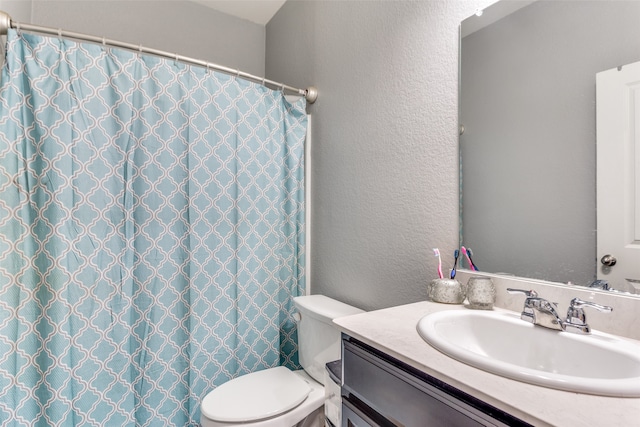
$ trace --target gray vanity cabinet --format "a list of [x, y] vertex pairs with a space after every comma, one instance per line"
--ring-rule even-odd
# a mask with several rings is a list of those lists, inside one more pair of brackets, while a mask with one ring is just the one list
[[451, 427], [486, 426], [528, 426], [530, 425], [399, 361], [363, 343], [343, 334], [342, 347], [343, 374], [342, 397], [342, 427], [393, 426], [416, 427], [442, 426]]

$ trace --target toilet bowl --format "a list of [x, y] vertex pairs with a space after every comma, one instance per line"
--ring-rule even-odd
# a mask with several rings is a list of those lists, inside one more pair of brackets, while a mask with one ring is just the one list
[[292, 371], [284, 367], [277, 367], [251, 373], [231, 380], [208, 393], [201, 402], [201, 427], [243, 426], [252, 427], [319, 427], [324, 425], [323, 406], [325, 401], [324, 372], [326, 363], [340, 358], [340, 332], [331, 324], [334, 318], [360, 313], [362, 310], [321, 295], [312, 295], [293, 298], [298, 314], [297, 318], [298, 332], [298, 353], [303, 370]]

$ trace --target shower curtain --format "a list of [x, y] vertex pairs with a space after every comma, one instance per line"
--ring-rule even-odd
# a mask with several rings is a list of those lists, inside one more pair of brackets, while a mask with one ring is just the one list
[[198, 425], [200, 400], [208, 391], [238, 375], [279, 365], [297, 367], [297, 351], [291, 298], [302, 293], [304, 278], [304, 207], [303, 156], [307, 121], [304, 99], [289, 104], [281, 92], [206, 69], [100, 45], [19, 33], [10, 29], [0, 91], [0, 418], [3, 426], [173, 426]]

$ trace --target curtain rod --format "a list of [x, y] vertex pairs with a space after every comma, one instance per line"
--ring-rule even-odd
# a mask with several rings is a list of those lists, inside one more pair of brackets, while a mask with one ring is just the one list
[[316, 100], [318, 96], [318, 92], [316, 88], [311, 86], [306, 89], [300, 89], [270, 80], [263, 77], [259, 77], [242, 71], [196, 59], [146, 47], [90, 35], [62, 30], [54, 28], [16, 22], [5, 12], [0, 11], [0, 35], [6, 35], [10, 28], [82, 40], [131, 50], [177, 60], [181, 62], [204, 67], [232, 75], [244, 78], [264, 85], [268, 85], [295, 93], [299, 95], [304, 96], [309, 103], [313, 104]]

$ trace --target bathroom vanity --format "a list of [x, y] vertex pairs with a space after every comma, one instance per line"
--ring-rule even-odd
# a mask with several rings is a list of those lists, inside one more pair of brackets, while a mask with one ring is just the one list
[[343, 333], [343, 351], [344, 381], [342, 389], [342, 426], [346, 427], [383, 426], [387, 425], [471, 427], [478, 426], [530, 426], [530, 425], [447, 384], [375, 349]]
[[524, 383], [480, 370], [451, 358], [427, 344], [416, 331], [416, 324], [426, 315], [445, 310], [469, 310], [460, 305], [439, 304], [425, 301], [337, 319], [333, 321], [343, 333], [343, 426], [391, 425], [420, 426], [437, 425], [460, 426], [497, 425], [571, 426], [576, 425], [603, 426], [637, 425], [640, 415], [640, 398], [625, 398], [607, 397], [563, 391]]

